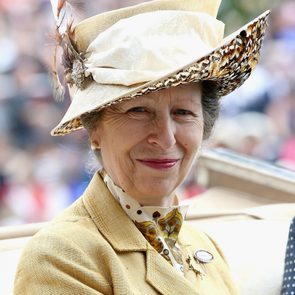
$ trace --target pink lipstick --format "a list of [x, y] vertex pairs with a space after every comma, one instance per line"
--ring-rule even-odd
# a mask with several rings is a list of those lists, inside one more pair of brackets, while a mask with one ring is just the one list
[[139, 160], [138, 158], [137, 162], [138, 161], [144, 165], [145, 165], [152, 168], [162, 170], [173, 168], [177, 163], [180, 160], [176, 159], [151, 159]]

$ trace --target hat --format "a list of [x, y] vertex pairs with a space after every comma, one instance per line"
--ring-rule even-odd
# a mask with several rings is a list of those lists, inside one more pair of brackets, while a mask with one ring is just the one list
[[66, 113], [59, 124], [52, 130], [51, 135], [64, 135], [78, 129], [82, 128], [80, 116], [94, 111], [99, 111], [113, 104], [144, 95], [159, 90], [193, 82], [208, 80], [216, 82], [217, 96], [220, 97], [229, 93], [241, 85], [249, 77], [257, 62], [269, 12], [267, 11], [226, 38], [223, 38], [224, 24], [216, 19], [217, 13], [221, 0], [154, 0], [137, 5], [100, 14], [89, 18], [76, 25], [70, 35], [70, 46], [66, 48], [74, 48], [74, 54], [67, 52], [68, 61], [65, 63], [68, 67], [65, 72], [72, 101]]

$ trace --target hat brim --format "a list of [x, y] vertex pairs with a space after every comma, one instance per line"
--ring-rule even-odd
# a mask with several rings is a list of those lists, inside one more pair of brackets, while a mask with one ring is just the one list
[[257, 64], [261, 47], [267, 24], [267, 19], [269, 15], [270, 11], [266, 11], [259, 16], [224, 39], [221, 45], [202, 57], [184, 66], [179, 67], [173, 71], [156, 80], [139, 85], [129, 87], [114, 85], [104, 85], [93, 82], [88, 83], [83, 90], [72, 88], [71, 93], [73, 100], [69, 108], [60, 123], [52, 130], [51, 135], [56, 136], [65, 135], [75, 130], [82, 128], [80, 117], [83, 114], [101, 110], [104, 108], [117, 103], [163, 89], [193, 82], [206, 81], [213, 81], [216, 83], [217, 97], [227, 95], [240, 86], [246, 81]]

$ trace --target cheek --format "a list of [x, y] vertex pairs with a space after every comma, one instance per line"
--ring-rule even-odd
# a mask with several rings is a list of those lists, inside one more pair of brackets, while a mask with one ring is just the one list
[[183, 145], [186, 151], [189, 155], [193, 155], [197, 153], [202, 143], [203, 137], [203, 127], [199, 125], [198, 124], [198, 128], [190, 128], [181, 132]]
[[194, 154], [198, 152], [202, 142], [200, 139], [193, 138], [195, 139], [193, 139], [189, 141], [185, 142], [184, 146], [186, 150], [186, 152], [190, 155]]

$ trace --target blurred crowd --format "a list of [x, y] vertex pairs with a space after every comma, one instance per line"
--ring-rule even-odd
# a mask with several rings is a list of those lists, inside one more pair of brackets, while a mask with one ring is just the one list
[[295, 53], [295, 1], [281, 1], [279, 6], [274, 9], [271, 14], [269, 30], [261, 53], [260, 62], [254, 72], [241, 88], [226, 97], [223, 102], [221, 115], [209, 145], [224, 147], [238, 152], [256, 157], [295, 170]]
[[[54, 45], [53, 18], [49, 0], [0, 0], [0, 225], [34, 222], [51, 219], [58, 212], [77, 198], [87, 185], [96, 166], [85, 132], [78, 131], [67, 137], [51, 137], [49, 133], [59, 120], [71, 101], [67, 96], [63, 102], [54, 102], [50, 75], [48, 69], [51, 63]], [[295, 70], [295, 1], [283, 1], [273, 11], [268, 35], [263, 50], [260, 64], [250, 79], [239, 90], [225, 98], [223, 102], [222, 113], [212, 137], [206, 144], [210, 147], [224, 147], [276, 163], [295, 170]], [[84, 14], [106, 11], [118, 7], [137, 3], [142, 1], [99, 0], [89, 2]]]

